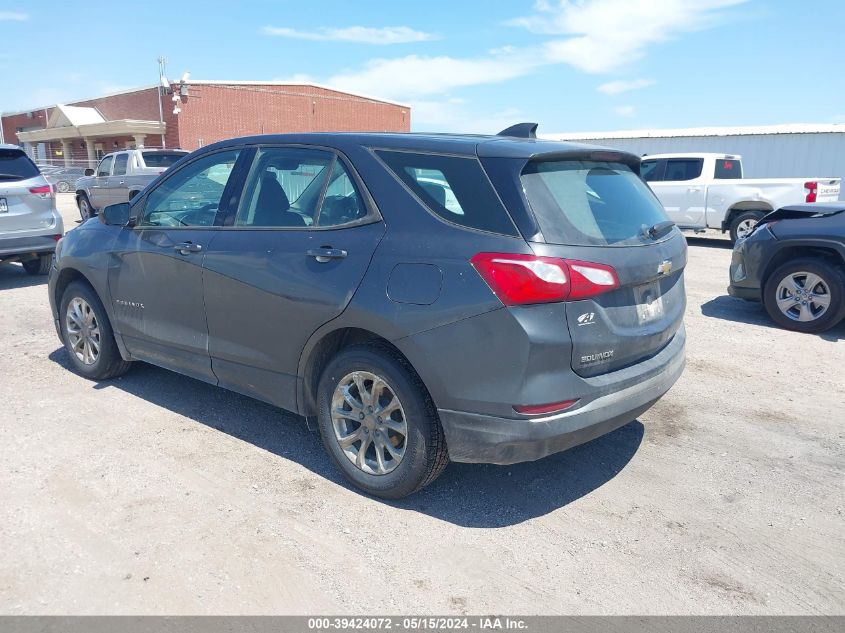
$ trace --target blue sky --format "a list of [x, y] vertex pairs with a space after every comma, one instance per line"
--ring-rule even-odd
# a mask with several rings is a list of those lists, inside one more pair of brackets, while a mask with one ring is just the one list
[[78, 99], [157, 82], [157, 55], [165, 55], [171, 79], [190, 69], [194, 79], [286, 80], [301, 79], [411, 104], [414, 131], [494, 132], [516, 121], [539, 121], [541, 133], [719, 125], [750, 125], [802, 122], [845, 123], [842, 38], [845, 4], [838, 0], [537, 0], [428, 0], [421, 2], [362, 0], [244, 0], [240, 2], [182, 0], [134, 2], [0, 0], [0, 111], [12, 111]]

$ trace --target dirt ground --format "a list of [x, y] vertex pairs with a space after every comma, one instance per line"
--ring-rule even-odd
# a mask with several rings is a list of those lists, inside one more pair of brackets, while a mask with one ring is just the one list
[[[820, 337], [775, 329], [760, 306], [726, 297], [729, 249], [725, 240], [690, 238], [687, 290], [688, 367], [679, 383], [649, 413], [610, 435], [542, 461], [506, 467], [453, 464], [431, 487], [404, 501], [388, 503], [365, 496], [346, 485], [302, 420], [256, 401], [141, 363], [122, 379], [96, 384], [71, 373], [49, 316], [45, 278], [28, 277], [18, 265], [0, 266], [0, 402], [0, 614], [241, 614], [276, 613], [422, 614], [426, 613], [607, 614], [844, 614], [845, 606], [845, 451], [842, 446], [845, 421], [845, 324]], [[76, 216], [70, 196], [61, 196], [70, 229]]]

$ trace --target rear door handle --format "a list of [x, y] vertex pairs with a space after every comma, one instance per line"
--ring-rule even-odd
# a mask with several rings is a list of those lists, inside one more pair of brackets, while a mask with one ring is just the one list
[[195, 244], [191, 242], [185, 242], [174, 245], [174, 249], [183, 255], [187, 255], [191, 253], [196, 253], [202, 251], [202, 246], [199, 244]]
[[306, 251], [306, 256], [313, 257], [320, 263], [326, 263], [333, 259], [341, 259], [347, 257], [347, 251], [345, 250], [328, 247], [319, 247], [321, 248], [310, 249]]
[[701, 189], [698, 187], [689, 187], [688, 190], [688, 192], [692, 193], [696, 193], [700, 191]]

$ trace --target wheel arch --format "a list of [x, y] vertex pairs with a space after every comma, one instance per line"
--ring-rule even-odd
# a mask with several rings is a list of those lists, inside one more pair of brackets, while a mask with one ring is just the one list
[[722, 225], [722, 230], [729, 230], [732, 223], [737, 216], [747, 211], [756, 211], [765, 215], [773, 211], [775, 206], [765, 201], [759, 200], [749, 200], [736, 203], [729, 208]]
[[70, 267], [64, 267], [58, 274], [55, 286], [54, 297], [55, 305], [59, 307], [63, 295], [68, 286], [75, 281], [81, 281], [90, 286], [93, 291], [99, 295], [93, 283], [81, 272], [78, 269]]
[[766, 264], [760, 279], [761, 288], [765, 288], [769, 278], [779, 267], [788, 262], [800, 258], [812, 257], [824, 260], [845, 270], [845, 252], [829, 244], [810, 241], [801, 243], [785, 245], [777, 250]]
[[317, 412], [316, 398], [319, 380], [325, 367], [340, 351], [350, 346], [363, 343], [372, 343], [388, 349], [410, 367], [426, 388], [427, 394], [431, 398], [431, 391], [412, 359], [398, 346], [386, 338], [366, 328], [351, 326], [342, 326], [323, 333], [318, 332], [309, 340], [301, 356], [298, 370], [299, 382], [297, 397], [297, 407], [300, 414], [306, 416], [314, 416]]

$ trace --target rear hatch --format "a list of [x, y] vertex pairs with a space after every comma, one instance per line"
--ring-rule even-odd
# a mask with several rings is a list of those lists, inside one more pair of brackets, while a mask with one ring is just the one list
[[[657, 198], [639, 177], [636, 156], [603, 152], [576, 157], [529, 161], [520, 176], [523, 188], [544, 240], [530, 243], [536, 255], [567, 259], [573, 278], [579, 269], [578, 262], [594, 263], [611, 267], [617, 276], [610, 289], [587, 298], [566, 303], [566, 315], [573, 346], [571, 365], [576, 374], [586, 377], [596, 376], [640, 362], [658, 353], [672, 338], [681, 326], [686, 303], [682, 271], [686, 264], [686, 241], [679, 231], [672, 226]], [[591, 267], [579, 267], [589, 275]]]
[[54, 203], [51, 187], [35, 165], [22, 150], [13, 148], [0, 148], [0, 236], [10, 233], [42, 229], [52, 226], [54, 222], [52, 211]]

